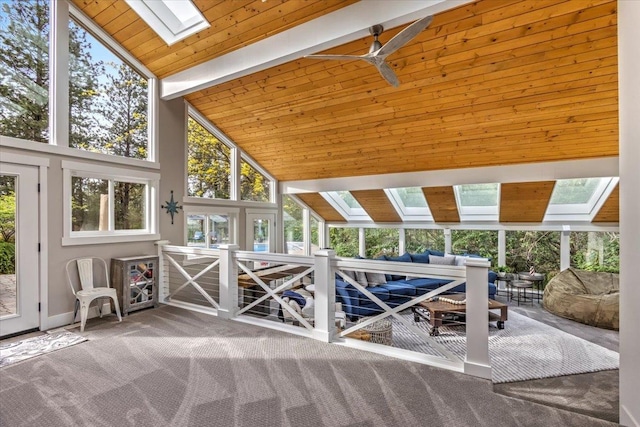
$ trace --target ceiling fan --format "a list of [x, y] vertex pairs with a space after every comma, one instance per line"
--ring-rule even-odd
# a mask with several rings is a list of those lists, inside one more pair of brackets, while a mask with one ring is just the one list
[[361, 55], [327, 55], [323, 54], [317, 55], [308, 55], [304, 58], [336, 60], [363, 60], [375, 66], [385, 80], [393, 86], [398, 87], [400, 83], [392, 68], [385, 61], [386, 57], [393, 53], [411, 40], [431, 24], [433, 16], [427, 16], [413, 23], [405, 28], [388, 41], [384, 46], [378, 40], [379, 35], [383, 32], [383, 25], [375, 25], [369, 28], [369, 32], [374, 36], [374, 40], [367, 54]]

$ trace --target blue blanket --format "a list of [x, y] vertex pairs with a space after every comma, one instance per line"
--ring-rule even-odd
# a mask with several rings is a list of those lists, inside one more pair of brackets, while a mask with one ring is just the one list
[[[302, 309], [306, 304], [306, 299], [300, 294], [294, 291], [288, 290], [287, 290], [283, 292], [282, 297], [283, 298], [287, 297], [296, 302]], [[284, 318], [283, 313], [281, 305], [279, 308], [278, 317], [281, 321], [284, 321]]]

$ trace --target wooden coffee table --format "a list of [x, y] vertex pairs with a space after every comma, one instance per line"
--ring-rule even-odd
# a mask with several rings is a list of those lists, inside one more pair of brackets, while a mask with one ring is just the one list
[[[464, 314], [466, 311], [466, 304], [454, 304], [446, 302], [436, 301], [423, 301], [411, 307], [414, 315], [414, 321], [419, 322], [421, 318], [429, 321], [431, 328], [430, 335], [435, 336], [439, 335], [439, 329], [443, 324], [443, 319], [446, 314]], [[496, 321], [498, 329], [504, 329], [504, 323], [507, 319], [507, 314], [508, 306], [495, 300], [489, 299], [489, 321]], [[454, 300], [461, 301], [465, 299], [467, 295], [461, 294], [449, 295], [443, 297]], [[499, 314], [491, 312], [493, 310], [500, 310]]]

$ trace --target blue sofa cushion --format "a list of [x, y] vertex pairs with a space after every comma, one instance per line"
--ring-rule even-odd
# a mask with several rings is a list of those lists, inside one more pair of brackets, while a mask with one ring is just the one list
[[428, 249], [430, 250], [425, 251], [425, 253], [428, 253], [435, 256], [439, 256], [444, 257], [445, 255], [446, 254], [442, 251], [434, 250]]
[[429, 251], [426, 252], [421, 254], [410, 254], [410, 255], [412, 262], [417, 263], [423, 263], [428, 264], [429, 262]]
[[[412, 262], [412, 259], [410, 254], [405, 252], [403, 255], [396, 257], [387, 257], [388, 262], [389, 261], [398, 262]], [[406, 277], [403, 275], [397, 275], [391, 274], [387, 279], [387, 281], [396, 281], [404, 279]]]
[[389, 292], [390, 298], [394, 299], [399, 296], [416, 296], [416, 287], [410, 284], [405, 281], [392, 281], [380, 286], [386, 288]]
[[416, 295], [422, 295], [440, 287], [450, 282], [451, 281], [447, 279], [425, 278], [416, 278], [405, 281], [416, 288]]

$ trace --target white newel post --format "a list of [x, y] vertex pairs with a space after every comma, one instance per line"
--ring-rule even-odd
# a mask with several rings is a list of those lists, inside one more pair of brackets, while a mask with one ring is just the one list
[[335, 277], [332, 268], [333, 259], [335, 258], [335, 251], [323, 249], [316, 252], [314, 256], [315, 268], [315, 293], [314, 297], [315, 301], [315, 310], [314, 315], [315, 323], [313, 333], [313, 337], [318, 340], [325, 342], [331, 342], [335, 332]]
[[169, 245], [171, 241], [167, 240], [162, 240], [154, 242], [157, 247], [159, 263], [158, 267], [157, 278], [156, 278], [158, 286], [158, 302], [166, 302], [168, 294], [170, 294], [169, 289], [169, 281], [167, 276], [166, 265], [164, 261], [163, 250], [165, 245]]
[[219, 271], [220, 301], [220, 307], [218, 310], [218, 316], [222, 318], [229, 319], [234, 317], [238, 309], [238, 269], [235, 261], [234, 252], [240, 249], [238, 245], [229, 244], [229, 245], [219, 245], [220, 257]]
[[488, 319], [488, 269], [490, 265], [489, 261], [467, 259], [466, 264], [466, 294], [467, 320], [466, 324], [467, 346], [467, 353], [464, 365], [465, 373], [482, 378], [491, 379], [491, 368], [488, 345], [488, 332], [489, 328]]

